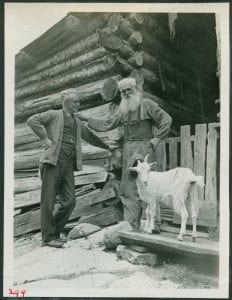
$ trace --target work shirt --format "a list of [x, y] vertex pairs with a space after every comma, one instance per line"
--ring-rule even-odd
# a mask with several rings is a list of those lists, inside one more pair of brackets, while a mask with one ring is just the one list
[[[40, 163], [48, 163], [54, 165], [56, 165], [60, 151], [63, 137], [64, 125], [64, 119], [63, 110], [50, 110], [45, 112], [33, 115], [27, 121], [28, 125], [37, 136], [42, 140], [48, 138], [52, 141], [52, 145], [49, 147], [44, 149], [44, 151], [41, 156]], [[76, 123], [76, 138], [75, 149], [76, 159], [75, 170], [82, 170], [82, 159], [81, 142], [81, 138], [93, 145], [105, 149], [109, 149], [108, 145], [103, 142], [94, 134], [88, 129], [84, 125], [80, 120], [74, 113], [74, 119]]]
[[61, 146], [61, 151], [62, 151], [69, 157], [73, 157], [75, 156], [76, 148], [76, 132], [77, 128], [76, 123], [74, 117], [74, 115], [67, 116], [65, 112], [63, 111], [64, 120], [64, 124], [63, 135]]
[[[93, 129], [97, 131], [106, 131], [111, 130], [121, 125], [124, 125], [124, 129], [130, 123], [132, 127], [135, 121], [137, 123], [139, 114], [141, 114], [140, 120], [151, 120], [153, 126], [157, 127], [157, 130], [155, 134], [155, 137], [160, 139], [165, 138], [168, 134], [170, 130], [172, 122], [172, 119], [169, 114], [164, 111], [164, 110], [160, 108], [158, 104], [149, 99], [143, 99], [141, 103], [141, 107], [137, 108], [136, 110], [127, 114], [122, 114], [114, 115], [114, 117], [109, 117], [106, 119], [98, 119], [90, 117], [88, 120], [88, 126]], [[140, 108], [140, 113], [139, 111]]]

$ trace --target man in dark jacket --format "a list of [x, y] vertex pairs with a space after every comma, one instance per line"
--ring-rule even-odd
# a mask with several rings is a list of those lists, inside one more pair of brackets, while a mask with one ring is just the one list
[[[137, 85], [134, 78], [125, 78], [118, 83], [119, 90], [120, 90], [122, 99], [119, 108], [119, 113], [113, 117], [109, 117], [105, 120], [92, 118], [86, 118], [81, 115], [78, 116], [84, 121], [88, 121], [88, 126], [97, 131], [106, 131], [111, 130], [121, 125], [124, 127], [123, 163], [123, 166], [121, 184], [121, 198], [124, 208], [124, 219], [130, 223], [135, 228], [133, 229], [138, 230], [140, 226], [141, 208], [141, 201], [139, 197], [136, 185], [136, 174], [134, 175], [128, 172], [128, 167], [130, 167], [131, 160], [134, 156], [134, 154], [144, 156], [151, 153], [150, 158], [154, 157], [154, 150], [159, 141], [167, 136], [170, 130], [172, 122], [172, 118], [154, 102], [149, 99], [143, 99], [141, 89]], [[159, 233], [160, 231], [160, 213], [159, 206], [157, 206], [155, 225], [154, 232]], [[153, 130], [153, 126], [158, 128], [154, 138]], [[136, 164], [136, 160], [132, 162]]]
[[[41, 217], [42, 245], [54, 247], [62, 247], [64, 242], [60, 238], [60, 234], [67, 222], [76, 204], [74, 178], [73, 170], [82, 170], [81, 137], [92, 145], [106, 149], [110, 148], [85, 127], [75, 114], [77, 110], [78, 101], [74, 90], [71, 89], [61, 93], [63, 110], [52, 110], [34, 115], [28, 119], [28, 124], [34, 133], [44, 142], [45, 148], [40, 160], [40, 169], [42, 182], [41, 191]], [[57, 194], [59, 197], [59, 208], [53, 216], [55, 202]]]

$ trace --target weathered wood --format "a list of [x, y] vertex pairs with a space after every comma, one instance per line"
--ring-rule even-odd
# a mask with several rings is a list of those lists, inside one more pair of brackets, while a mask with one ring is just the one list
[[163, 233], [159, 235], [149, 235], [140, 233], [128, 232], [119, 232], [119, 236], [123, 243], [128, 244], [135, 244], [140, 245], [151, 248], [156, 251], [168, 252], [197, 257], [214, 258], [219, 258], [219, 246], [217, 242], [210, 241], [205, 239], [199, 239], [199, 243], [194, 243], [188, 240], [181, 242], [177, 240], [175, 236], [170, 237], [170, 235]]
[[133, 44], [138, 44], [142, 43], [142, 36], [140, 33], [140, 32], [134, 30], [134, 29], [130, 22], [126, 19], [122, 17], [120, 13], [116, 14], [114, 14], [109, 18], [108, 22], [108, 26], [109, 32], [111, 32], [117, 34], [123, 38], [128, 40], [129, 38], [129, 42]]
[[[37, 168], [39, 164], [40, 157], [42, 153], [43, 149], [35, 149], [33, 150], [23, 151], [19, 151], [15, 153], [15, 155], [14, 166], [15, 170], [26, 169]], [[108, 154], [108, 150], [103, 149], [88, 145], [84, 146], [82, 146], [83, 158], [84, 162], [86, 160], [94, 160], [102, 158], [106, 158]]]
[[109, 78], [109, 79], [105, 81], [103, 86], [101, 90], [101, 94], [103, 99], [106, 101], [111, 101], [117, 97], [117, 98], [120, 97], [119, 92], [118, 85], [118, 81], [113, 78]]
[[[38, 230], [40, 230], [41, 226], [40, 221], [41, 220], [40, 213], [40, 209], [36, 209], [38, 210], [32, 210], [22, 214], [16, 215], [14, 218], [14, 236], [16, 237], [26, 233], [32, 232]], [[79, 210], [77, 215], [73, 214], [70, 218], [69, 220], [73, 220], [78, 218], [82, 215], [90, 213], [96, 213], [102, 211], [102, 204], [100, 203], [96, 205], [91, 207], [83, 207], [83, 205], [80, 205]], [[77, 204], [76, 208], [79, 205]]]
[[16, 83], [16, 88], [18, 88], [47, 79], [66, 72], [69, 72], [75, 68], [76, 69], [86, 67], [92, 63], [96, 60], [105, 56], [109, 54], [109, 51], [102, 47], [99, 47], [89, 52], [85, 53], [80, 56], [75, 57], [67, 60], [63, 62], [59, 63], [40, 72], [38, 72], [29, 77], [25, 78], [20, 81]]
[[89, 82], [90, 80], [93, 81], [100, 79], [100, 75], [102, 77], [108, 73], [115, 65], [117, 61], [115, 57], [111, 55], [112, 56], [106, 56], [97, 60], [96, 60], [94, 64], [90, 66], [74, 72], [63, 75], [63, 74], [56, 76], [53, 78], [45, 81], [45, 80], [41, 81], [38, 83], [28, 85], [28, 86], [16, 89], [15, 94], [16, 99], [18, 99], [36, 94], [46, 93], [47, 94], [48, 92], [69, 87], [67, 86], [80, 85]]
[[[161, 231], [163, 231], [177, 234], [178, 235], [180, 231], [180, 228], [175, 227], [166, 225], [161, 225]], [[199, 238], [204, 238], [208, 239], [209, 238], [209, 234], [206, 234], [208, 233], [198, 231], [197, 234]], [[190, 236], [192, 235], [192, 231], [190, 230], [186, 230], [186, 235]]]
[[[60, 93], [56, 93], [47, 95], [42, 97], [35, 98], [27, 100], [21, 100], [16, 102], [15, 105], [16, 112], [15, 113], [15, 119], [18, 121], [26, 120], [30, 116], [33, 114], [42, 112], [51, 109], [58, 109], [62, 107], [61, 102], [61, 98]], [[99, 104], [105, 103], [102, 101], [101, 92], [104, 82], [109, 79], [102, 79], [97, 81], [93, 81], [90, 83], [82, 85], [78, 87], [74, 87], [77, 97], [80, 101], [80, 109], [84, 109], [86, 106], [89, 107], [95, 106]], [[111, 77], [117, 81], [121, 78], [119, 74]], [[67, 89], [65, 87], [64, 91]]]
[[40, 202], [41, 189], [37, 189], [28, 192], [17, 194], [14, 197], [14, 208], [16, 209], [25, 207], [29, 207], [34, 205], [38, 205]]
[[166, 158], [166, 145], [164, 140], [163, 140], [156, 146], [155, 151], [155, 160], [157, 163], [156, 167], [157, 171], [166, 171], [166, 167], [167, 163]]
[[178, 160], [177, 149], [178, 151], [177, 144], [177, 138], [173, 137], [171, 138], [169, 138], [169, 143], [168, 141], [169, 147], [169, 169], [172, 169], [177, 167], [178, 165]]
[[28, 179], [27, 177], [25, 181], [25, 178], [19, 178], [14, 180], [14, 194], [22, 193], [34, 190], [38, 190], [41, 186], [41, 182], [39, 178], [37, 177], [29, 177]]
[[[197, 124], [195, 127], [195, 136], [196, 138], [194, 144], [194, 165], [193, 170], [195, 175], [202, 175], [205, 179], [205, 172], [206, 152], [206, 144], [207, 132], [207, 128], [206, 124]], [[204, 187], [198, 187], [198, 197], [199, 201], [203, 201], [204, 199]]]
[[216, 123], [212, 123], [208, 125], [208, 139], [207, 148], [206, 169], [206, 179], [205, 196], [205, 200], [208, 202], [217, 203], [217, 175], [216, 171], [217, 157], [217, 141], [218, 135], [217, 130], [214, 126], [218, 124]]
[[107, 178], [108, 174], [106, 171], [103, 171], [98, 173], [85, 175], [79, 176], [75, 176], [74, 181], [75, 179], [75, 186], [79, 186], [92, 183], [96, 183], [105, 182]]
[[190, 126], [188, 125], [184, 126], [181, 126], [181, 161], [180, 163], [181, 167], [187, 167], [193, 170], [193, 159], [191, 142], [190, 133]]
[[98, 33], [94, 33], [89, 36], [81, 40], [66, 48], [65, 50], [59, 51], [55, 54], [47, 59], [45, 59], [42, 61], [38, 63], [31, 69], [27, 71], [19, 73], [17, 77], [18, 81], [22, 80], [23, 78], [28, 77], [38, 72], [62, 62], [67, 60], [75, 56], [82, 54], [85, 52], [98, 47], [99, 38], [99, 34]]
[[83, 20], [80, 21], [77, 17], [73, 15], [69, 15], [55, 25], [37, 39], [23, 49], [27, 53], [38, 61], [45, 59], [57, 52], [69, 46], [75, 42], [80, 40], [94, 32], [105, 25], [110, 14], [103, 14], [96, 16], [91, 20], [87, 21]]
[[95, 225], [102, 226], [106, 226], [117, 223], [118, 221], [118, 216], [116, 211], [114, 207], [108, 206], [110, 207], [103, 208], [102, 211], [99, 212], [91, 215], [81, 217], [79, 221], [79, 223], [89, 223]]

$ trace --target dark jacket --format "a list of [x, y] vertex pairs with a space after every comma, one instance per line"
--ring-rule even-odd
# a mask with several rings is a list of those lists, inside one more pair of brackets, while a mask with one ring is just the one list
[[[34, 133], [42, 140], [48, 137], [53, 143], [51, 147], [45, 149], [41, 156], [40, 163], [49, 163], [53, 165], [56, 165], [61, 146], [63, 134], [64, 120], [63, 114], [63, 110], [50, 110], [45, 112], [33, 115], [28, 119], [27, 123]], [[104, 149], [108, 149], [110, 148], [88, 129], [83, 124], [76, 115], [74, 115], [77, 127], [76, 146], [76, 170], [82, 170], [82, 159], [81, 142], [81, 138], [93, 145]]]

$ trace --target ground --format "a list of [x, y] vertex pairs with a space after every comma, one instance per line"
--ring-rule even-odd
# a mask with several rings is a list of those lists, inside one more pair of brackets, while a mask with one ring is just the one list
[[191, 265], [173, 262], [171, 259], [162, 260], [161, 264], [157, 267], [153, 267], [142, 265], [134, 265], [126, 261], [118, 259], [115, 251], [106, 251], [102, 240], [106, 229], [101, 230], [87, 237], [68, 241], [65, 245], [65, 249], [56, 249], [48, 247], [41, 247], [41, 233], [32, 234], [15, 240], [14, 247], [14, 254], [15, 258], [14, 265], [14, 287], [18, 289], [25, 289], [28, 291], [38, 289], [50, 289], [54, 287], [57, 289], [88, 289], [97, 289], [108, 290], [117, 288], [124, 289], [133, 289], [137, 288], [144, 289], [181, 289], [194, 288], [205, 289], [218, 288], [218, 278], [216, 274], [199, 273], [199, 271], [193, 269]]

